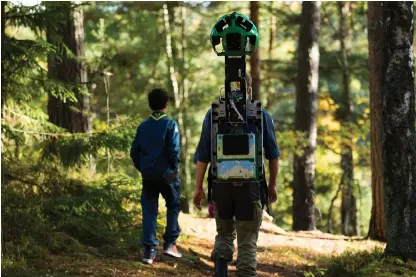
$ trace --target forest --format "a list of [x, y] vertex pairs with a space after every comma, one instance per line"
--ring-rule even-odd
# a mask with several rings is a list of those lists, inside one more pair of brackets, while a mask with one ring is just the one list
[[[209, 218], [206, 204], [200, 212], [192, 206], [196, 172], [193, 160], [200, 137], [203, 118], [224, 87], [224, 58], [217, 56], [212, 49], [209, 36], [216, 21], [223, 15], [236, 12], [249, 16], [257, 27], [260, 36], [258, 50], [247, 59], [247, 71], [252, 77], [253, 99], [259, 99], [273, 118], [276, 137], [281, 152], [277, 188], [278, 201], [270, 206], [270, 218], [261, 227], [257, 255], [259, 276], [351, 277], [416, 276], [416, 120], [414, 48], [413, 40], [415, 15], [413, 2], [295, 1], [183, 1], [156, 2], [134, 1], [77, 2], [19, 1], [1, 1], [1, 271], [6, 276], [212, 276], [213, 263], [209, 258], [215, 235], [215, 221]], [[140, 197], [143, 182], [128, 153], [139, 124], [151, 115], [147, 97], [152, 88], [165, 88], [169, 94], [168, 116], [179, 124], [180, 146], [181, 211], [179, 219], [182, 232], [178, 244], [185, 256], [179, 261], [163, 258], [151, 268], [140, 263], [142, 229]], [[159, 204], [158, 237], [162, 236], [166, 222], [164, 204]]]

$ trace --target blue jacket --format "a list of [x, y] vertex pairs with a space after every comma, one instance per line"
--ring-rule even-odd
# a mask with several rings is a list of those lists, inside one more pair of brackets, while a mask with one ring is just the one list
[[177, 175], [179, 167], [180, 155], [180, 136], [178, 126], [174, 120], [167, 117], [165, 113], [161, 112], [153, 112], [152, 115], [138, 126], [137, 131], [130, 150], [130, 156], [133, 161], [135, 166], [141, 173], [144, 180], [155, 180], [164, 178], [165, 179]]
[[[263, 145], [265, 153], [265, 158], [269, 160], [281, 157], [280, 156], [280, 151], [276, 141], [276, 136], [275, 136], [273, 119], [267, 111], [263, 108]], [[199, 161], [207, 163], [211, 162], [211, 108], [205, 116], [202, 128], [200, 140], [197, 149], [197, 151], [194, 157], [194, 164], [197, 160]]]

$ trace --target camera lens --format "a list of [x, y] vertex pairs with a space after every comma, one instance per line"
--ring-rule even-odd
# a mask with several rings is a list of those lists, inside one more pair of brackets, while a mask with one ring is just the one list
[[228, 51], [240, 51], [241, 49], [241, 35], [237, 33], [229, 33], [231, 34], [227, 34], [226, 38], [227, 48]]

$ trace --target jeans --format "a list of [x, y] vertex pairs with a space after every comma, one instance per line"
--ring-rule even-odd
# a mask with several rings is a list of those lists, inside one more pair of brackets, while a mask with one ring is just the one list
[[180, 182], [177, 178], [172, 184], [166, 184], [163, 180], [157, 181], [158, 180], [147, 181], [143, 180], [143, 185], [141, 198], [142, 212], [142, 218], [143, 222], [142, 226], [143, 230], [143, 237], [142, 244], [145, 246], [157, 246], [159, 243], [156, 237], [156, 233], [158, 210], [158, 205], [159, 193], [162, 195], [166, 202], [167, 214], [167, 225], [163, 237], [165, 244], [174, 244], [180, 233], [180, 230], [178, 222], [178, 218], [180, 207], [180, 197], [181, 191]]

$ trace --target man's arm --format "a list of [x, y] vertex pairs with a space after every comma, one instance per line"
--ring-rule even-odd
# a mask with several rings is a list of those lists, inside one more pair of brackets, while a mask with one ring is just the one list
[[263, 138], [263, 142], [265, 150], [265, 158], [269, 160], [269, 183], [268, 187], [269, 193], [269, 199], [270, 203], [276, 202], [277, 198], [276, 188], [277, 184], [277, 178], [279, 167], [279, 163], [280, 151], [276, 141], [276, 138], [274, 130], [274, 125], [273, 120], [267, 111], [263, 110], [264, 118], [263, 116], [264, 123]]
[[196, 187], [195, 185], [196, 190], [203, 190], [203, 182], [208, 165], [208, 163], [200, 162], [202, 161], [197, 161], [196, 172]]
[[197, 160], [197, 164], [196, 181], [195, 190], [193, 202], [195, 206], [199, 209], [201, 209], [200, 203], [202, 199], [205, 199], [205, 194], [203, 188], [203, 182], [206, 170], [211, 158], [211, 111], [209, 110], [204, 119], [201, 133], [200, 142], [199, 140], [196, 156]]
[[277, 158], [269, 160], [269, 183], [268, 187], [269, 193], [269, 199], [270, 203], [277, 201], [277, 195], [274, 193], [272, 192], [276, 192], [277, 181], [277, 177], [279, 169], [279, 158]]
[[269, 160], [275, 159], [280, 157], [280, 152], [279, 148], [277, 144], [274, 128], [274, 123], [272, 118], [269, 113], [265, 110], [263, 110], [263, 145], [265, 152], [265, 158]]
[[201, 201], [206, 198], [203, 188], [203, 181], [208, 164], [208, 163], [197, 161], [197, 165], [196, 180], [195, 190], [193, 200], [194, 205], [200, 210], [201, 210]]
[[211, 110], [209, 110], [205, 116], [202, 127], [200, 139], [197, 150], [197, 161], [208, 163], [211, 161]]
[[274, 187], [276, 187], [277, 181], [277, 177], [279, 169], [279, 158], [274, 158], [276, 159], [269, 160], [269, 186]]

